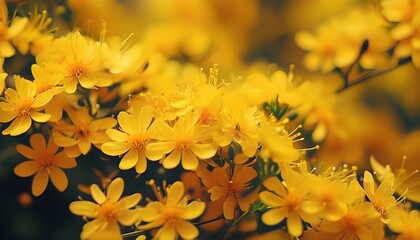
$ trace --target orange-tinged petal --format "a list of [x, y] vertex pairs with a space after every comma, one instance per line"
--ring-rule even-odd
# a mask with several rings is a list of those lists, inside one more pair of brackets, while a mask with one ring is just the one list
[[65, 147], [63, 151], [67, 157], [71, 158], [75, 158], [81, 155], [80, 149], [79, 149], [77, 145], [73, 145], [75, 146]]
[[42, 194], [45, 190], [47, 186], [49, 178], [49, 175], [47, 170], [45, 169], [40, 169], [35, 175], [32, 185], [32, 194], [33, 192], [34, 196], [38, 196]]
[[69, 147], [77, 144], [78, 141], [76, 139], [68, 137], [60, 133], [53, 133], [54, 141], [58, 146], [65, 147]]
[[177, 149], [176, 149], [171, 153], [163, 160], [163, 164], [162, 164], [164, 168], [169, 169], [176, 168], [174, 167], [178, 166], [181, 160], [181, 151], [180, 151]]
[[284, 197], [288, 194], [287, 193], [285, 186], [283, 184], [277, 177], [274, 176], [269, 178], [265, 179], [263, 185], [268, 189], [274, 192], [278, 195], [282, 197]]
[[91, 141], [90, 143], [87, 137], [83, 137], [79, 139], [78, 140], [78, 146], [82, 154], [85, 155], [90, 151], [91, 147]]
[[182, 167], [186, 170], [195, 170], [198, 166], [199, 162], [197, 156], [193, 154], [193, 152], [188, 149], [186, 149], [182, 151]]
[[60, 192], [62, 192], [67, 188], [68, 184], [68, 180], [64, 172], [59, 168], [54, 166], [50, 166], [49, 168], [50, 172], [50, 177], [53, 184]]
[[53, 165], [61, 168], [68, 169], [73, 168], [77, 166], [77, 163], [75, 159], [67, 157], [67, 155], [63, 152], [61, 152], [54, 156]]
[[59, 148], [57, 144], [54, 143], [53, 137], [50, 137], [49, 141], [48, 139], [47, 148], [47, 152], [52, 155], [53, 155], [57, 152]]
[[356, 228], [356, 234], [358, 238], [358, 239], [369, 240], [374, 240], [374, 236], [372, 230], [367, 226], [358, 226], [360, 227]]
[[52, 117], [50, 116], [52, 115], [39, 112], [33, 111], [30, 113], [30, 116], [34, 121], [42, 123], [46, 122]]
[[18, 152], [26, 158], [29, 159], [34, 159], [35, 155], [35, 151], [31, 148], [28, 147], [28, 146], [20, 144], [17, 144], [16, 149]]
[[85, 216], [89, 218], [95, 218], [98, 216], [99, 210], [99, 206], [95, 203], [88, 201], [73, 201], [69, 206], [70, 211], [74, 214], [77, 215], [81, 216]]
[[37, 162], [35, 161], [25, 161], [16, 166], [14, 169], [15, 174], [21, 177], [27, 177], [32, 175], [36, 173], [40, 168]]
[[166, 204], [169, 205], [175, 205], [181, 200], [184, 195], [185, 189], [183, 183], [179, 181], [176, 182], [171, 185], [171, 186], [166, 189], [167, 193]]
[[289, 233], [293, 236], [297, 237], [303, 234], [303, 226], [302, 221], [298, 214], [294, 211], [289, 211], [288, 217], [287, 220], [287, 228]]
[[237, 203], [235, 198], [233, 194], [230, 194], [226, 199], [223, 204], [223, 209], [224, 217], [228, 220], [232, 220], [234, 217], [234, 215]]
[[118, 142], [127, 142], [129, 140], [129, 136], [128, 134], [115, 129], [108, 129], [107, 128], [106, 133], [113, 141]]
[[107, 196], [113, 204], [114, 203], [118, 201], [118, 200], [121, 196], [123, 192], [124, 188], [124, 182], [122, 178], [115, 178], [110, 184], [107, 190]]
[[202, 159], [208, 159], [214, 156], [216, 153], [218, 149], [218, 146], [213, 144], [193, 144], [190, 149], [195, 155]]
[[123, 197], [117, 204], [120, 208], [125, 209], [131, 208], [137, 205], [141, 199], [142, 197], [142, 195], [138, 193], [136, 193], [131, 195]]
[[283, 198], [282, 198], [275, 194], [271, 192], [267, 191], [264, 191], [260, 193], [259, 196], [262, 202], [266, 205], [273, 207], [281, 206], [282, 204]]
[[39, 133], [36, 133], [30, 137], [30, 144], [34, 150], [34, 151], [38, 153], [45, 152], [47, 148], [47, 145], [45, 139], [43, 135]]
[[54, 95], [52, 90], [48, 90], [44, 92], [35, 97], [34, 100], [31, 105], [32, 108], [37, 108], [41, 107], [45, 105], [49, 102], [50, 102]]
[[137, 164], [138, 160], [138, 156], [137, 149], [133, 148], [131, 148], [125, 155], [122, 159], [119, 164], [119, 168], [123, 170], [131, 169], [132, 168]]
[[203, 202], [193, 201], [195, 202], [192, 202], [185, 207], [181, 213], [180, 217], [187, 220], [191, 220], [196, 218], [200, 216], [204, 211], [206, 206], [207, 205]]
[[187, 221], [179, 220], [178, 219], [175, 223], [175, 226], [176, 230], [183, 239], [194, 239], [198, 237], [199, 233], [198, 229], [191, 223]]
[[166, 153], [168, 153], [174, 149], [174, 146], [172, 142], [154, 142], [156, 143], [151, 143], [146, 146], [146, 155], [148, 159], [153, 160], [158, 160], [162, 158]]
[[261, 219], [265, 224], [270, 226], [275, 225], [281, 222], [286, 217], [288, 213], [286, 208], [275, 208], [270, 210], [269, 210], [263, 214]]
[[124, 142], [108, 142], [101, 145], [101, 150], [106, 154], [112, 156], [117, 156], [127, 152], [131, 147], [128, 143]]
[[106, 118], [99, 119], [92, 121], [89, 125], [89, 129], [92, 131], [96, 131], [100, 130], [109, 129], [113, 127], [117, 124], [117, 122], [114, 118], [108, 117]]
[[211, 188], [207, 191], [211, 194], [210, 197], [211, 201], [215, 201], [222, 197], [223, 196], [228, 194], [228, 188], [226, 187], [219, 186], [215, 186]]
[[253, 168], [249, 167], [244, 167], [234, 173], [233, 178], [232, 178], [234, 182], [238, 182], [244, 184], [249, 182], [257, 176], [257, 173]]
[[103, 204], [107, 199], [105, 195], [102, 191], [97, 184], [92, 184], [94, 185], [91, 185], [90, 189], [92, 197], [98, 204]]

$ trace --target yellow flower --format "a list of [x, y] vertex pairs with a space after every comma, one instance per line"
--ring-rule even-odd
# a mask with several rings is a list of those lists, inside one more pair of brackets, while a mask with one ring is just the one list
[[20, 154], [29, 159], [29, 161], [23, 162], [14, 168], [14, 173], [21, 177], [27, 177], [35, 174], [32, 185], [32, 193], [36, 196], [41, 195], [45, 190], [47, 186], [49, 178], [50, 178], [54, 186], [61, 192], [67, 188], [68, 180], [65, 174], [60, 168], [68, 169], [76, 167], [77, 164], [74, 158], [69, 158], [62, 152], [57, 152], [59, 148], [54, 142], [52, 138], [50, 138], [47, 144], [43, 135], [38, 132], [30, 137], [31, 148], [24, 145], [18, 144], [16, 148]]
[[265, 180], [263, 184], [269, 191], [262, 191], [259, 196], [262, 202], [271, 208], [271, 209], [266, 212], [262, 215], [262, 222], [268, 225], [275, 225], [279, 223], [284, 219], [287, 218], [287, 229], [290, 234], [297, 237], [303, 234], [303, 225], [302, 220], [312, 224], [317, 224], [319, 221], [312, 211], [309, 215], [305, 210], [304, 204], [307, 200], [307, 196], [310, 192], [312, 182], [309, 174], [300, 174], [290, 169], [287, 169], [282, 171], [281, 175], [284, 181], [284, 184], [275, 176]]
[[67, 93], [74, 93], [77, 88], [78, 83], [84, 88], [105, 87], [111, 85], [115, 79], [115, 76], [105, 71], [101, 57], [101, 49], [99, 48], [100, 44], [96, 44], [93, 40], [87, 37], [83, 36], [78, 32], [74, 32], [68, 34], [68, 35], [54, 40], [51, 49], [37, 56], [37, 63], [40, 65], [45, 66], [47, 70], [53, 72], [58, 71], [63, 73], [63, 78], [60, 79]]
[[217, 126], [220, 130], [215, 134], [214, 139], [222, 148], [230, 144], [234, 141], [240, 145], [244, 154], [249, 157], [254, 156], [259, 144], [258, 141], [259, 134], [260, 112], [256, 106], [251, 107], [237, 102], [232, 104], [232, 106], [227, 106], [223, 109]]
[[0, 47], [1, 51], [0, 52], [0, 57], [4, 58], [5, 57], [10, 57], [15, 54], [15, 50], [10, 42], [18, 33], [24, 29], [28, 22], [27, 18], [13, 18], [9, 26], [8, 10], [7, 9], [6, 1], [0, 1]]
[[105, 195], [99, 187], [99, 186], [95, 184], [91, 185], [90, 189], [92, 197], [95, 202], [81, 200], [83, 201], [74, 201], [69, 205], [69, 209], [74, 214], [95, 220], [90, 221], [83, 226], [83, 230], [81, 234], [81, 239], [122, 239], [120, 230], [118, 223], [124, 226], [128, 226], [132, 225], [139, 220], [139, 215], [141, 215], [141, 209], [130, 209], [138, 204], [141, 199], [141, 194], [137, 193], [121, 198], [124, 188], [124, 182], [122, 178], [117, 178], [110, 183]]
[[413, 210], [409, 212], [405, 211], [402, 207], [393, 207], [389, 209], [388, 216], [389, 220], [388, 225], [389, 229], [394, 232], [399, 233], [397, 240], [414, 240], [420, 238], [420, 214], [418, 210]]
[[153, 118], [152, 114], [154, 109], [145, 107], [141, 109], [140, 113], [135, 114], [135, 113], [130, 114], [123, 111], [119, 113], [117, 118], [121, 130], [111, 129], [107, 129], [106, 133], [112, 141], [105, 143], [101, 146], [101, 150], [106, 154], [114, 156], [125, 154], [121, 160], [119, 166], [120, 169], [125, 170], [135, 167], [137, 173], [145, 173], [147, 166], [147, 162], [146, 155], [147, 157], [146, 147], [150, 141], [150, 136], [151, 134], [149, 128]]
[[251, 180], [255, 178], [257, 175], [256, 171], [250, 167], [245, 167], [238, 165], [233, 170], [233, 175], [230, 177], [232, 170], [228, 167], [223, 168], [221, 167], [215, 168], [212, 172], [207, 175], [203, 175], [203, 182], [208, 189], [211, 201], [215, 201], [220, 199], [224, 199], [223, 210], [224, 217], [229, 220], [233, 220], [235, 211], [238, 205], [242, 211], [247, 211], [249, 207], [258, 197], [258, 188], [251, 192], [247, 192], [251, 186]]
[[365, 239], [380, 240], [384, 239], [384, 224], [380, 220], [380, 214], [375, 209], [371, 203], [367, 202], [363, 202], [349, 208], [347, 214], [337, 221], [333, 221], [323, 220], [319, 225], [308, 231], [304, 234], [303, 239], [319, 240], [332, 239]]
[[214, 156], [218, 148], [215, 144], [212, 143], [212, 136], [208, 133], [206, 128], [197, 123], [200, 115], [191, 112], [184, 117], [177, 120], [173, 128], [158, 118], [152, 126], [153, 130], [153, 138], [159, 140], [156, 142], [149, 143], [146, 149], [149, 159], [154, 160], [161, 159], [165, 154], [170, 153], [162, 161], [163, 167], [170, 169], [175, 168], [181, 162], [183, 168], [187, 170], [194, 170], [198, 167], [199, 159], [208, 159]]
[[184, 239], [193, 239], [197, 238], [199, 234], [199, 230], [192, 223], [188, 222], [198, 217], [205, 211], [205, 202], [193, 201], [188, 204], [188, 197], [184, 196], [185, 190], [183, 183], [178, 181], [174, 183], [169, 187], [166, 188], [166, 196], [164, 199], [161, 194], [157, 189], [152, 179], [151, 183], [154, 191], [157, 196], [159, 201], [151, 202], [145, 206], [143, 220], [150, 223], [137, 227], [141, 230], [145, 230], [160, 227], [155, 236], [154, 239], [167, 240], [174, 240], [178, 239], [178, 235]]
[[104, 130], [112, 128], [116, 125], [117, 121], [113, 118], [109, 117], [98, 119], [94, 119], [89, 114], [88, 109], [82, 109], [77, 111], [70, 109], [66, 111], [69, 117], [70, 123], [63, 119], [56, 123], [53, 130], [54, 140], [56, 144], [64, 148], [64, 152], [70, 157], [76, 157], [81, 154], [85, 155], [91, 150], [91, 144], [101, 144], [110, 140], [106, 134]]
[[2, 132], [5, 135], [17, 136], [27, 131], [31, 126], [32, 120], [43, 123], [48, 121], [52, 117], [48, 114], [42, 113], [39, 111], [53, 98], [53, 91], [46, 91], [36, 96], [36, 89], [34, 83], [18, 76], [15, 76], [15, 82], [16, 90], [10, 88], [5, 91], [5, 99], [0, 104], [0, 122], [6, 123], [12, 121], [9, 127]]

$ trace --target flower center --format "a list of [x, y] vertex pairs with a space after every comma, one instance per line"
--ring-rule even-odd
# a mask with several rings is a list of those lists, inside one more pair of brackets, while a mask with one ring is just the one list
[[69, 70], [70, 76], [74, 77], [78, 79], [79, 79], [87, 74], [87, 67], [83, 64], [81, 62], [77, 62], [71, 65], [70, 64]]
[[87, 126], [77, 126], [76, 128], [75, 135], [77, 139], [84, 138], [84, 137], [88, 137], [90, 133], [90, 131]]
[[191, 144], [192, 140], [190, 136], [182, 136], [175, 140], [175, 148], [179, 149], [180, 150], [189, 149], [189, 148]]
[[284, 206], [288, 208], [290, 210], [296, 210], [302, 202], [302, 198], [293, 194], [289, 194], [284, 200]]
[[166, 206], [163, 210], [161, 214], [162, 214], [162, 216], [165, 220], [165, 222], [175, 222], [179, 219], [179, 215], [180, 215], [181, 211], [180, 209], [174, 206]]
[[43, 152], [36, 156], [35, 159], [39, 165], [45, 168], [52, 165], [52, 163], [54, 159], [54, 155], [51, 154], [47, 152]]
[[150, 140], [148, 135], [147, 137], [146, 133], [141, 135], [134, 136], [130, 139], [129, 143], [130, 141], [131, 146], [137, 149], [144, 149]]
[[28, 99], [24, 100], [23, 100], [15, 107], [16, 111], [19, 116], [26, 116], [30, 115], [31, 110], [32, 112], [32, 106], [31, 108], [32, 101]]
[[107, 219], [113, 219], [116, 217], [114, 216], [116, 208], [115, 207], [110, 201], [106, 201], [100, 206], [99, 213], [99, 217], [109, 220]]

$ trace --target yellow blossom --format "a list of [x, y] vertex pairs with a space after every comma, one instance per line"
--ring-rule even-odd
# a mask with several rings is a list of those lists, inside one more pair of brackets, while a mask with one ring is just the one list
[[66, 111], [69, 117], [70, 123], [64, 119], [61, 120], [54, 125], [53, 136], [54, 134], [54, 140], [56, 144], [64, 148], [64, 152], [70, 157], [76, 157], [81, 154], [85, 155], [91, 150], [91, 144], [101, 144], [110, 141], [104, 130], [114, 127], [117, 122], [114, 118], [109, 117], [98, 119], [94, 119], [89, 113], [87, 109], [82, 109], [77, 111], [70, 109]]
[[[160, 159], [163, 157], [162, 163], [165, 168], [170, 169], [175, 168], [181, 162], [183, 168], [187, 170], [194, 170], [198, 167], [199, 159], [208, 159], [214, 156], [218, 148], [212, 141], [212, 137], [206, 130], [206, 128], [197, 123], [199, 118], [199, 115], [193, 112], [188, 114], [183, 118], [179, 118], [174, 125], [173, 128], [163, 121], [159, 119], [156, 120], [151, 128], [153, 128], [153, 138], [158, 140], [155, 142], [149, 143], [146, 149], [149, 159], [154, 160]], [[169, 152], [168, 156], [163, 156]]]
[[164, 240], [174, 240], [178, 239], [178, 235], [184, 239], [196, 239], [199, 235], [199, 230], [189, 221], [198, 218], [204, 211], [206, 206], [204, 202], [194, 201], [188, 203], [188, 197], [184, 195], [185, 193], [185, 189], [183, 183], [178, 181], [174, 183], [169, 187], [165, 189], [166, 193], [166, 197], [164, 199], [159, 191], [153, 186], [159, 201], [151, 202], [145, 206], [143, 220], [149, 223], [137, 227], [141, 230], [145, 230], [160, 227], [153, 239]]
[[151, 133], [149, 128], [153, 119], [152, 113], [154, 112], [152, 108], [143, 107], [139, 113], [134, 113], [130, 114], [124, 111], [120, 112], [117, 117], [120, 128], [120, 130], [112, 129], [107, 129], [106, 133], [113, 142], [104, 143], [101, 147], [102, 151], [108, 155], [115, 156], [125, 154], [121, 160], [119, 166], [120, 169], [125, 170], [135, 167], [137, 173], [145, 173], [147, 166], [147, 156], [146, 147], [151, 140]]
[[36, 93], [35, 83], [15, 75], [15, 82], [16, 90], [9, 88], [5, 91], [5, 100], [0, 102], [0, 122], [6, 123], [12, 121], [9, 127], [2, 132], [3, 135], [17, 136], [27, 131], [32, 126], [32, 120], [42, 123], [49, 121], [51, 115], [40, 112], [45, 105], [53, 98], [53, 91], [46, 91], [38, 95]]
[[141, 194], [137, 193], [121, 198], [124, 188], [124, 182], [122, 178], [117, 178], [112, 181], [107, 189], [106, 194], [95, 184], [91, 185], [90, 189], [92, 197], [95, 202], [88, 201], [84, 200], [72, 202], [69, 206], [70, 211], [74, 214], [94, 220], [88, 222], [83, 226], [83, 230], [81, 234], [81, 239], [122, 239], [120, 230], [118, 223], [124, 226], [129, 226], [137, 222], [141, 213], [141, 209], [130, 209], [138, 204], [141, 199]]
[[233, 174], [231, 177], [231, 169], [229, 166], [224, 168], [220, 167], [216, 168], [210, 173], [202, 176], [202, 180], [204, 184], [208, 189], [211, 201], [215, 201], [223, 198], [223, 213], [225, 218], [229, 220], [233, 220], [235, 211], [238, 205], [242, 211], [247, 211], [250, 206], [258, 197], [258, 187], [251, 192], [247, 192], [251, 187], [251, 182], [257, 175], [256, 171], [250, 167], [245, 167], [238, 165], [233, 170]]
[[14, 18], [11, 22], [9, 27], [9, 23], [8, 12], [7, 8], [6, 1], [2, 0], [4, 1], [0, 1], [0, 50], [1, 48], [0, 55], [1, 58], [10, 57], [15, 54], [15, 50], [10, 41], [21, 31], [24, 29], [28, 22], [28, 18]]
[[303, 208], [311, 189], [311, 179], [308, 174], [300, 174], [290, 169], [287, 169], [282, 171], [281, 175], [285, 183], [282, 183], [276, 176], [266, 179], [263, 184], [269, 191], [262, 191], [259, 195], [262, 202], [270, 208], [268, 211], [263, 214], [261, 218], [263, 222], [268, 225], [276, 225], [286, 218], [287, 220], [287, 228], [289, 233], [293, 236], [301, 236], [304, 230], [302, 220], [309, 223], [314, 224], [319, 223], [319, 219], [313, 214], [317, 212], [312, 211], [308, 213], [307, 208]]
[[399, 234], [396, 239], [399, 240], [414, 240], [420, 238], [420, 214], [418, 210], [407, 211], [400, 207], [393, 207], [389, 209], [388, 216], [389, 219], [388, 226], [390, 230]]
[[61, 192], [67, 188], [68, 180], [65, 174], [60, 168], [68, 169], [76, 167], [76, 162], [74, 158], [69, 158], [62, 152], [57, 152], [59, 148], [54, 142], [52, 138], [49, 139], [47, 144], [43, 135], [38, 133], [36, 133], [30, 137], [30, 143], [32, 148], [24, 145], [18, 144], [16, 148], [18, 152], [30, 160], [21, 163], [15, 167], [14, 172], [21, 177], [27, 177], [35, 174], [32, 185], [32, 193], [36, 196], [41, 195], [45, 190], [50, 179], [55, 187]]

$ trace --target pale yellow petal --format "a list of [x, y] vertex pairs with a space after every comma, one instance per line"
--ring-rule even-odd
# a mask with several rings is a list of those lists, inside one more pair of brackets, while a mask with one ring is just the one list
[[49, 168], [50, 172], [50, 177], [53, 184], [60, 192], [64, 191], [67, 188], [68, 184], [68, 180], [64, 172], [59, 168], [54, 166], [50, 166]]
[[[182, 151], [182, 167], [186, 170], [195, 170], [198, 166], [199, 162], [197, 157], [193, 152], [188, 149], [186, 149]], [[174, 153], [176, 151], [175, 149]]]
[[199, 233], [198, 229], [191, 223], [187, 221], [179, 220], [178, 219], [175, 223], [175, 226], [176, 230], [183, 239], [194, 239], [198, 237]]
[[163, 164], [162, 164], [164, 168], [168, 169], [172, 169], [178, 166], [181, 160], [181, 151], [180, 151], [177, 149], [176, 149], [171, 153], [163, 160]]
[[166, 190], [167, 192], [166, 204], [169, 205], [175, 205], [181, 200], [184, 195], [185, 190], [184, 185], [182, 182], [178, 181], [174, 183]]
[[124, 142], [108, 142], [101, 145], [101, 150], [106, 154], [112, 156], [117, 156], [127, 152], [131, 147], [128, 143]]
[[32, 185], [32, 192], [34, 196], [38, 196], [42, 194], [45, 190], [47, 186], [49, 178], [49, 175], [46, 169], [40, 169], [35, 175]]
[[131, 169], [132, 168], [137, 164], [138, 160], [138, 156], [137, 149], [133, 148], [131, 148], [124, 156], [121, 160], [119, 164], [119, 168], [123, 170]]
[[21, 177], [26, 177], [30, 176], [34, 174], [40, 169], [37, 162], [35, 161], [25, 161], [16, 166], [14, 169], [15, 174]]
[[98, 204], [103, 204], [107, 199], [105, 195], [102, 191], [97, 184], [93, 184], [92, 186], [91, 184], [90, 190], [92, 197]]
[[124, 182], [122, 178], [115, 178], [110, 184], [107, 190], [107, 196], [113, 204], [114, 203], [118, 201], [118, 200], [121, 196], [123, 192], [124, 188]]
[[193, 201], [184, 208], [180, 216], [182, 218], [187, 220], [191, 220], [196, 218], [200, 216], [204, 211], [206, 206], [205, 202], [203, 202]]
[[155, 143], [151, 143], [146, 146], [146, 155], [148, 159], [153, 160], [158, 160], [162, 158], [166, 153], [168, 153], [174, 149], [174, 146], [172, 142], [153, 142]]
[[71, 203], [70, 202], [69, 208], [72, 213], [76, 215], [89, 217], [90, 218], [95, 218], [98, 216], [99, 210], [99, 205], [98, 205], [95, 203], [88, 201], [75, 201]]

